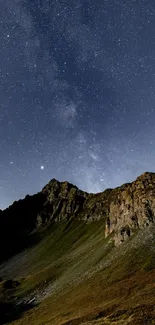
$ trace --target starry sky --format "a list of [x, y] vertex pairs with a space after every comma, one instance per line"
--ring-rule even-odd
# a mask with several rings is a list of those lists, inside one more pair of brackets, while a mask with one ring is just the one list
[[66, 180], [89, 192], [96, 192], [101, 191], [108, 187], [114, 187], [133, 180], [144, 171], [155, 171], [155, 31], [155, 5], [154, 0], [26, 0], [0, 0], [0, 208], [3, 209], [14, 201], [25, 196], [39, 191], [50, 179], [55, 178], [61, 181]]

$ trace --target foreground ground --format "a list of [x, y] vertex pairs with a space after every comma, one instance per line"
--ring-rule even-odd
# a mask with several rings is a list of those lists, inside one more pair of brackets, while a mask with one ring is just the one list
[[[118, 247], [114, 247], [112, 238], [104, 239], [104, 226], [103, 222], [95, 222], [88, 224], [82, 221], [69, 223], [64, 223], [52, 225], [49, 229], [40, 234], [41, 240], [36, 246], [28, 249], [4, 263], [0, 266], [1, 288], [1, 296], [4, 301], [13, 306], [9, 315], [2, 317], [1, 324], [8, 322], [12, 324], [23, 325], [29, 324], [33, 325], [60, 324], [72, 325], [85, 324], [125, 325], [129, 324], [155, 324], [155, 230], [153, 226], [149, 227], [142, 231], [140, 231], [130, 240]], [[5, 285], [7, 279], [17, 280], [19, 285], [14, 288], [6, 288]], [[28, 305], [29, 308], [20, 308], [24, 305]]]

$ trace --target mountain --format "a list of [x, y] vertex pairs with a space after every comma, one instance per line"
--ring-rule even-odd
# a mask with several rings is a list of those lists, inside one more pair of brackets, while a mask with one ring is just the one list
[[2, 311], [3, 319], [0, 324], [8, 322], [15, 324], [30, 324], [34, 325], [47, 324], [61, 324], [72, 325], [83, 324], [87, 325], [98, 324], [113, 325], [122, 324], [155, 324], [154, 294], [155, 289], [155, 173], [146, 172], [137, 178], [134, 182], [123, 185], [115, 189], [108, 189], [101, 193], [89, 194], [80, 190], [75, 186], [67, 182], [60, 182], [54, 179], [49, 182], [39, 193], [31, 196], [27, 195], [24, 199], [13, 203], [10, 207], [0, 213], [0, 279], [0, 294], [1, 298], [0, 307]]
[[10, 245], [15, 241], [23, 241], [35, 230], [42, 226], [48, 225], [54, 222], [66, 221], [75, 219], [84, 220], [88, 222], [96, 220], [102, 220], [105, 224], [105, 237], [113, 233], [115, 244], [118, 245], [133, 234], [136, 230], [147, 226], [155, 220], [155, 173], [144, 173], [133, 182], [114, 189], [106, 189], [103, 193], [93, 194], [89, 194], [80, 190], [75, 186], [66, 182], [61, 183], [53, 178], [38, 194], [31, 196], [27, 195], [24, 199], [14, 203], [8, 208], [1, 212], [0, 225], [0, 243], [6, 240], [5, 247], [10, 253]]

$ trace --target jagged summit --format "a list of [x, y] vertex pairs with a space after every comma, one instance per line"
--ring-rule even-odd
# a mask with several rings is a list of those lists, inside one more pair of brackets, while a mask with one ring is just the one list
[[80, 190], [75, 186], [67, 182], [60, 182], [55, 179], [53, 179], [44, 187], [40, 193], [32, 196], [27, 195], [24, 199], [13, 203], [12, 206], [1, 212], [0, 225], [0, 240], [1, 244], [5, 242], [5, 246], [10, 252], [10, 247], [14, 247], [14, 241], [19, 242], [33, 231], [41, 227], [50, 225], [54, 222], [59, 222], [69, 220], [84, 220], [85, 222], [101, 221], [105, 224], [105, 231], [102, 238], [112, 235], [116, 245], [131, 237], [137, 229], [141, 229], [155, 222], [155, 173], [145, 172], [137, 178], [134, 182], [126, 184], [114, 189], [108, 189], [101, 193], [93, 194], [89, 194]]
[[67, 181], [63, 181], [61, 182], [53, 178], [53, 179], [50, 180], [48, 184], [43, 187], [42, 192], [47, 192], [52, 190], [52, 191], [57, 188], [63, 188], [67, 190], [71, 189], [72, 188], [77, 188], [75, 189], [79, 190], [76, 185], [74, 185], [70, 183]]
[[[140, 325], [155, 320], [154, 307], [155, 251], [155, 228], [153, 224], [155, 220], [155, 173], [146, 173], [141, 175], [134, 181], [114, 189], [108, 189], [103, 192], [95, 194], [89, 194], [80, 190], [75, 186], [67, 182], [62, 182], [52, 179], [43, 189], [40, 193], [32, 196], [27, 195], [24, 199], [14, 203], [11, 207], [2, 212], [0, 219], [0, 241], [1, 247], [0, 262], [0, 292], [4, 298], [8, 297], [15, 306], [15, 310], [28, 303], [28, 307], [32, 303], [38, 308], [24, 313], [18, 323], [39, 325], [47, 323], [58, 324], [86, 324], [94, 322], [98, 325], [102, 323], [133, 324]], [[82, 312], [79, 318], [79, 305]], [[78, 310], [78, 314], [74, 314], [74, 310]], [[57, 319], [54, 323], [54, 314]]]
[[140, 181], [145, 179], [146, 181], [146, 179], [151, 180], [155, 180], [155, 173], [153, 172], [145, 172], [143, 173], [139, 176], [137, 177], [136, 182], [137, 180]]
[[[89, 304], [92, 293], [96, 292], [96, 311], [102, 300], [107, 307], [107, 288], [103, 300], [104, 283], [111, 288], [109, 297], [118, 304], [117, 291], [122, 302], [126, 302], [126, 298], [132, 294], [132, 299], [135, 293], [137, 307], [137, 292], [135, 292], [135, 284], [137, 280], [133, 279], [127, 284], [128, 275], [133, 274], [138, 268], [140, 272], [137, 279], [141, 278], [141, 268], [154, 268], [155, 252], [154, 247], [155, 229], [154, 225], [155, 221], [155, 173], [145, 172], [134, 181], [113, 189], [108, 189], [103, 192], [95, 194], [89, 194], [80, 190], [75, 186], [65, 181], [63, 182], [53, 179], [38, 193], [32, 196], [28, 195], [22, 200], [15, 202], [8, 208], [0, 213], [0, 245], [1, 249], [0, 258], [0, 277], [6, 281], [1, 281], [0, 292], [7, 294], [11, 289], [9, 299], [13, 299], [16, 309], [19, 302], [14, 296], [15, 290], [20, 296], [21, 302], [26, 301], [39, 303], [54, 292], [58, 300], [58, 289], [62, 293], [66, 287], [68, 298], [68, 289], [86, 279], [85, 289], [75, 290], [75, 294], [71, 298], [71, 304], [82, 293], [86, 294], [85, 298], [81, 297], [79, 306], [83, 306], [84, 300]], [[48, 319], [53, 320], [55, 308], [49, 304], [48, 312], [53, 308], [52, 313]], [[150, 298], [150, 288], [152, 288], [152, 302], [154, 297], [153, 285], [150, 280], [148, 294]], [[142, 280], [141, 285], [139, 303], [144, 289], [144, 283]], [[148, 284], [149, 272], [143, 277]], [[128, 293], [121, 299], [125, 287]], [[131, 318], [131, 324], [141, 324], [145, 322], [136, 323]], [[120, 314], [120, 309], [117, 315], [122, 315], [123, 306]], [[27, 324], [31, 323], [31, 318], [28, 318]], [[120, 279], [122, 279], [122, 287], [120, 288]], [[146, 299], [146, 292], [144, 292], [144, 302]], [[64, 295], [62, 303], [67, 300]], [[105, 314], [101, 308], [101, 316]], [[61, 321], [60, 323], [69, 324], [68, 322]], [[73, 318], [76, 324], [78, 318]], [[98, 276], [98, 283], [94, 282]], [[19, 290], [14, 288], [18, 284]], [[116, 291], [115, 284], [119, 285]], [[92, 320], [99, 319], [93, 316]], [[123, 241], [124, 244], [117, 248]], [[56, 301], [56, 306], [61, 304]], [[99, 290], [101, 294], [98, 300]], [[123, 313], [123, 324], [125, 319]], [[150, 309], [147, 314], [150, 316]], [[42, 323], [45, 323], [43, 318]]]

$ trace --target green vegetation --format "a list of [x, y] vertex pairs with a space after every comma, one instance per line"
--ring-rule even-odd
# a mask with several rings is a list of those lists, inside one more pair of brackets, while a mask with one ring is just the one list
[[[8, 288], [4, 295], [18, 297], [19, 301], [23, 299], [29, 300], [35, 296], [38, 303], [35, 307], [28, 310], [23, 308], [17, 318], [15, 313], [12, 324], [25, 325], [61, 324], [72, 325], [84, 324], [95, 325], [106, 324], [104, 325], [133, 324], [137, 325], [144, 324], [155, 324], [155, 271], [154, 267], [155, 255], [154, 250], [150, 250], [151, 244], [146, 238], [144, 245], [137, 245], [136, 242], [138, 234], [120, 247], [114, 248], [112, 237], [104, 239], [104, 221], [98, 221], [88, 223], [81, 221], [67, 222], [55, 223], [47, 229], [39, 233], [42, 239], [38, 244], [19, 255], [19, 259], [15, 257], [3, 265], [1, 269], [2, 278], [6, 273], [8, 280], [14, 273], [14, 280], [18, 281], [20, 285], [10, 290]], [[1, 285], [4, 294], [4, 280]]]
[[79, 190], [74, 186], [66, 182], [61, 183], [53, 179], [40, 193], [14, 203], [10, 208], [1, 213], [0, 224], [0, 240], [1, 246], [0, 263], [0, 325], [7, 323], [19, 325], [81, 325], [128, 325], [155, 324], [155, 228], [154, 224], [155, 206], [154, 196], [155, 192], [155, 174], [145, 173], [134, 182], [130, 184], [126, 184], [113, 190], [109, 189], [102, 193], [90, 195]]

